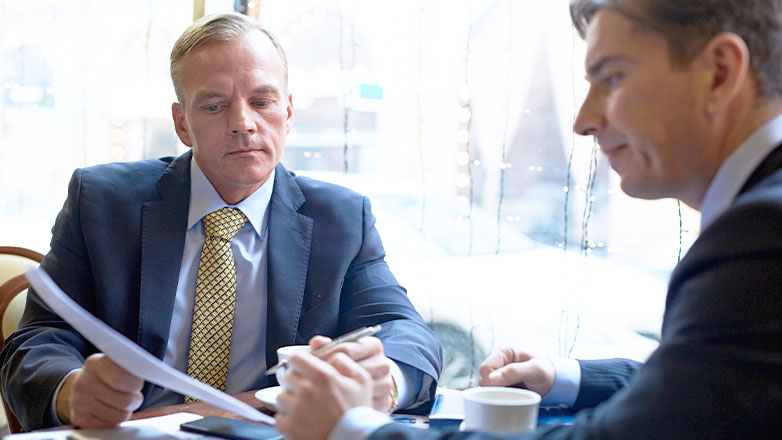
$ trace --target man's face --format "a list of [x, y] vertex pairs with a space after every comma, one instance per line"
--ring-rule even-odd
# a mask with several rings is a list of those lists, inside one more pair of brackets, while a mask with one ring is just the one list
[[708, 163], [708, 132], [704, 123], [703, 111], [705, 74], [697, 68], [672, 65], [665, 39], [659, 34], [643, 29], [626, 17], [608, 10], [602, 10], [592, 19], [586, 35], [587, 50], [586, 66], [590, 89], [576, 120], [574, 130], [581, 135], [594, 135], [613, 168], [620, 175], [622, 190], [633, 197], [648, 198], [676, 197], [692, 205], [697, 205], [711, 178], [713, 165]]
[[236, 204], [251, 194], [263, 184], [279, 161], [293, 121], [292, 98], [287, 92], [282, 60], [267, 36], [256, 29], [230, 41], [209, 42], [193, 50], [181, 60], [181, 88], [184, 104], [175, 103], [172, 109], [177, 133], [182, 142], [193, 149], [193, 154], [198, 165], [223, 199], [230, 204]]

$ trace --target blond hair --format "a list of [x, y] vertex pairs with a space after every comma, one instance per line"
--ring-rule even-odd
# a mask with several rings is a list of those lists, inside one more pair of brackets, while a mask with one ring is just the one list
[[178, 101], [183, 105], [184, 101], [180, 86], [181, 80], [181, 61], [189, 52], [206, 43], [214, 41], [230, 41], [252, 30], [259, 30], [267, 36], [277, 51], [283, 64], [284, 80], [284, 85], [287, 89], [288, 79], [288, 73], [287, 58], [284, 50], [276, 38], [256, 21], [248, 16], [236, 13], [225, 13], [205, 16], [191, 24], [176, 41], [170, 55], [170, 73]]

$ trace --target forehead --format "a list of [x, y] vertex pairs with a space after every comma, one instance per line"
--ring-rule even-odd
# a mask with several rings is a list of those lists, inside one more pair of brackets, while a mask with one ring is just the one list
[[587, 68], [601, 59], [608, 57], [617, 57], [634, 59], [650, 57], [667, 56], [668, 50], [666, 40], [659, 34], [641, 26], [626, 16], [608, 9], [602, 9], [595, 14], [587, 29], [585, 40], [587, 47], [586, 62]]
[[205, 43], [193, 49], [183, 57], [181, 65], [183, 84], [186, 88], [204, 85], [214, 81], [222, 81], [228, 79], [234, 81], [251, 78], [264, 81], [284, 89], [284, 69], [282, 59], [273, 44], [265, 34], [258, 30], [252, 30], [240, 36], [228, 41], [213, 41]]

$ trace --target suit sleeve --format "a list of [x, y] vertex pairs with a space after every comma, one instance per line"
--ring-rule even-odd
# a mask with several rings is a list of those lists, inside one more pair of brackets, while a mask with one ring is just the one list
[[626, 385], [629, 380], [642, 364], [628, 359], [606, 359], [604, 360], [578, 360], [581, 371], [581, 381], [578, 394], [572, 409], [578, 410], [593, 407], [607, 400]]
[[385, 354], [395, 361], [419, 370], [423, 376], [422, 386], [418, 393], [417, 401], [405, 411], [427, 414], [433, 400], [442, 363], [442, 351], [438, 340], [408, 299], [405, 289], [401, 287], [393, 275], [384, 259], [385, 253], [378, 233], [375, 227], [375, 218], [371, 212], [369, 200], [363, 197], [363, 239], [361, 249], [351, 263], [346, 274], [341, 296], [340, 319], [342, 330], [381, 323], [383, 328], [377, 336], [383, 343]]
[[[58, 425], [59, 421], [53, 418], [52, 400], [54, 391], [63, 377], [73, 369], [81, 367], [86, 356], [94, 352], [94, 348], [57, 315], [51, 312], [31, 288], [28, 293], [26, 306], [18, 330], [9, 337], [1, 354], [3, 392], [12, 410], [26, 430], [43, 428]], [[81, 181], [81, 172], [77, 169], [70, 182], [67, 200], [55, 223], [50, 251], [40, 265], [57, 283], [65, 291], [72, 295], [76, 301], [89, 309], [92, 295], [91, 275], [80, 226], [79, 212]]]

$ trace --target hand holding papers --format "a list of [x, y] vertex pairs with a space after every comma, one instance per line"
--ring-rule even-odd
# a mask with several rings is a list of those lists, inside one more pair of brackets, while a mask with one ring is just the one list
[[25, 275], [36, 292], [51, 309], [70, 324], [73, 328], [121, 367], [144, 380], [184, 395], [187, 395], [235, 413], [250, 420], [259, 421], [273, 425], [275, 420], [244, 403], [189, 376], [167, 365], [86, 311], [60, 289], [42, 268], [28, 270]]

